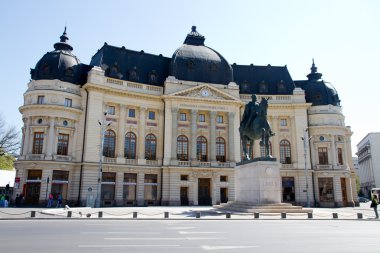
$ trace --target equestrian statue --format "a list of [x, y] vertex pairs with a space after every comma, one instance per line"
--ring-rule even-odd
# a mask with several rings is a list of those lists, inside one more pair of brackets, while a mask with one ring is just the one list
[[[265, 154], [263, 158], [267, 159], [271, 159], [269, 148], [269, 138], [275, 135], [272, 131], [269, 123], [267, 119], [268, 99], [264, 98], [261, 99], [260, 104], [256, 100], [256, 95], [252, 94], [252, 100], [246, 105], [240, 125], [239, 130], [243, 148], [244, 156], [244, 160], [250, 160], [253, 158], [251, 157], [255, 139], [256, 140], [261, 139], [260, 146], [264, 146]], [[249, 149], [247, 152], [247, 144], [249, 142]]]

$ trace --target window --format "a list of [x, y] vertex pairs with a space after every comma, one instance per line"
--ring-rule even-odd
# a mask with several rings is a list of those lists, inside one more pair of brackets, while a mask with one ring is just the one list
[[128, 132], [125, 136], [125, 143], [124, 147], [125, 147], [124, 155], [126, 159], [136, 159], [136, 135], [132, 132]]
[[216, 140], [216, 160], [220, 162], [224, 162], [226, 161], [225, 146], [225, 140], [221, 137], [217, 137]]
[[150, 160], [156, 160], [156, 151], [157, 143], [156, 136], [152, 134], [148, 134], [145, 139], [145, 159]]
[[35, 154], [42, 154], [43, 148], [44, 137], [44, 133], [42, 132], [36, 132], [34, 133], [33, 148], [32, 153]]
[[205, 114], [199, 114], [199, 122], [205, 122]]
[[186, 121], [186, 113], [180, 113], [180, 121]]
[[129, 201], [131, 205], [132, 204], [136, 199], [136, 194], [137, 178], [137, 174], [135, 173], [124, 173], [124, 177], [123, 194], [123, 199], [127, 201], [127, 205]]
[[[265, 147], [264, 145], [260, 145], [260, 151], [261, 157], [265, 157]], [[270, 141], [269, 142], [269, 155], [272, 156], [272, 145]]]
[[318, 152], [319, 164], [322, 165], [328, 165], [328, 158], [327, 147], [320, 147], [318, 148]]
[[337, 150], [338, 156], [338, 163], [339, 165], [343, 165], [343, 155], [342, 148], [338, 148]]
[[149, 120], [155, 120], [155, 112], [153, 111], [149, 111], [149, 112], [148, 116]]
[[45, 101], [45, 96], [38, 96], [37, 103], [38, 104], [44, 104], [45, 103], [44, 99]]
[[260, 83], [259, 88], [259, 92], [262, 93], [268, 93], [268, 85], [264, 83]]
[[107, 113], [110, 115], [115, 115], [115, 106], [108, 106], [107, 109]]
[[145, 174], [144, 181], [144, 200], [147, 201], [153, 201], [157, 200], [157, 188], [158, 184], [157, 175], [155, 174]]
[[295, 200], [295, 186], [294, 188], [295, 182], [294, 177], [282, 177], [282, 198], [283, 202], [294, 202]]
[[217, 123], [223, 123], [223, 116], [221, 115], [217, 115]]
[[135, 118], [135, 109], [129, 109], [128, 112], [128, 116], [132, 118]]
[[67, 107], [72, 107], [72, 99], [65, 98], [65, 102], [64, 106]]
[[220, 182], [228, 182], [228, 176], [220, 176]]
[[52, 181], [63, 181], [68, 182], [69, 178], [69, 171], [57, 170], [53, 170]]
[[188, 175], [181, 175], [180, 178], [181, 181], [188, 181]]
[[205, 137], [201, 136], [200, 135], [197, 139], [196, 149], [197, 155], [197, 159], [202, 162], [207, 162], [207, 139]]
[[280, 119], [280, 123], [281, 127], [283, 127], [287, 126], [287, 119]]
[[179, 135], [177, 139], [177, 159], [181, 161], [188, 161], [188, 138], [185, 136], [183, 135]]
[[58, 136], [58, 142], [57, 151], [57, 155], [68, 155], [68, 149], [69, 139], [69, 135], [67, 134], [61, 134], [61, 132]]
[[101, 195], [101, 200], [104, 201], [104, 204], [112, 204], [112, 203], [115, 198], [115, 189], [116, 177], [116, 173], [114, 172], [103, 172], [102, 175]]
[[103, 156], [108, 157], [114, 158], [115, 156], [115, 143], [116, 137], [115, 132], [111, 130], [107, 130], [105, 133], [104, 137], [103, 150]]
[[282, 140], [280, 143], [280, 163], [285, 164], [291, 164], [291, 149], [290, 142], [286, 140]]
[[41, 180], [42, 176], [42, 170], [28, 170], [28, 175], [27, 179], [30, 180]]
[[319, 192], [320, 202], [334, 202], [334, 197], [333, 182], [333, 178], [318, 178], [318, 184]]

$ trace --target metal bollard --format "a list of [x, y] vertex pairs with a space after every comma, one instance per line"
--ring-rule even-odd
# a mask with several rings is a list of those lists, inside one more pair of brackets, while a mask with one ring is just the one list
[[68, 211], [67, 213], [67, 217], [70, 218], [72, 217], [72, 211]]
[[98, 218], [102, 218], [103, 217], [103, 213], [104, 212], [100, 211], [98, 213]]
[[338, 213], [333, 213], [333, 219], [338, 219]]
[[311, 219], [313, 218], [313, 213], [308, 213], [308, 218]]
[[363, 214], [361, 213], [357, 213], [357, 218], [359, 219], [363, 219]]
[[164, 212], [164, 218], [169, 218], [169, 212]]
[[200, 218], [201, 217], [201, 213], [200, 212], [196, 212], [196, 218]]
[[31, 216], [29, 217], [34, 218], [36, 215], [36, 211], [31, 211]]
[[259, 218], [260, 214], [261, 213], [255, 212], [254, 213], [254, 218], [257, 219]]
[[287, 214], [283, 212], [282, 214], [281, 212], [281, 217], [282, 219], [286, 219]]
[[137, 212], [133, 212], [133, 218], [137, 218], [138, 215]]
[[231, 213], [226, 213], [226, 217], [227, 219], [231, 218]]

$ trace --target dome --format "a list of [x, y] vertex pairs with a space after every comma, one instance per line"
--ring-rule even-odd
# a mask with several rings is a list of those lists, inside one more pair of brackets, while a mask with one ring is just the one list
[[204, 45], [205, 38], [196, 31], [196, 27], [194, 25], [191, 32], [187, 36], [184, 42], [184, 44], [175, 51], [172, 57], [170, 65], [171, 68], [170, 75], [175, 77], [180, 80], [211, 83], [224, 84], [230, 83], [233, 79], [232, 69], [228, 62], [216, 51]]
[[79, 74], [79, 66], [80, 62], [78, 58], [72, 53], [73, 47], [67, 43], [68, 39], [66, 32], [66, 27], [60, 39], [60, 42], [55, 43], [54, 46], [55, 50], [47, 53], [42, 57], [36, 65], [35, 69], [31, 69], [31, 78], [34, 80], [49, 79], [47, 80], [57, 79], [73, 83], [77, 83], [78, 78]]
[[305, 94], [306, 102], [310, 103], [314, 106], [322, 105], [326, 105], [330, 104], [336, 106], [340, 106], [340, 100], [337, 92], [333, 85], [327, 82], [324, 82], [321, 78], [322, 74], [317, 72], [317, 68], [315, 65], [313, 59], [313, 63], [311, 69], [311, 73], [307, 75], [308, 80], [305, 86]]

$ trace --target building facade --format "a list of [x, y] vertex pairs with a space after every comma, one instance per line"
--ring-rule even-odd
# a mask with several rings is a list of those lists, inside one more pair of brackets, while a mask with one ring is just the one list
[[372, 188], [380, 187], [380, 161], [379, 163], [380, 155], [380, 133], [368, 133], [357, 145], [357, 152], [359, 169], [360, 185], [360, 189], [362, 194], [367, 197], [371, 198], [371, 194], [370, 192]]
[[[282, 202], [305, 205], [308, 195], [312, 205], [329, 206], [351, 206], [356, 199], [355, 178], [351, 155], [351, 129], [345, 124], [338, 94], [332, 85], [322, 80], [313, 61], [311, 71], [306, 80], [293, 81], [286, 66], [265, 66], [229, 64], [223, 56], [204, 44], [205, 38], [192, 27], [183, 44], [176, 50], [171, 58], [104, 44], [93, 57], [89, 64], [82, 64], [73, 53], [73, 48], [68, 42], [66, 30], [54, 46], [55, 50], [45, 54], [31, 71], [31, 80], [24, 95], [24, 104], [20, 108], [24, 123], [21, 156], [15, 164], [20, 187], [14, 193], [23, 193], [27, 204], [44, 204], [49, 193], [60, 194], [68, 204], [87, 205], [89, 199], [99, 197], [102, 206], [184, 205], [211, 205], [234, 200], [234, 169], [243, 157], [239, 132], [239, 127], [245, 104], [251, 100], [252, 94], [256, 94], [259, 100], [263, 97], [269, 98], [268, 119], [276, 135], [270, 140], [271, 155], [281, 162], [282, 190]], [[256, 141], [253, 150], [254, 158], [264, 152]]]

